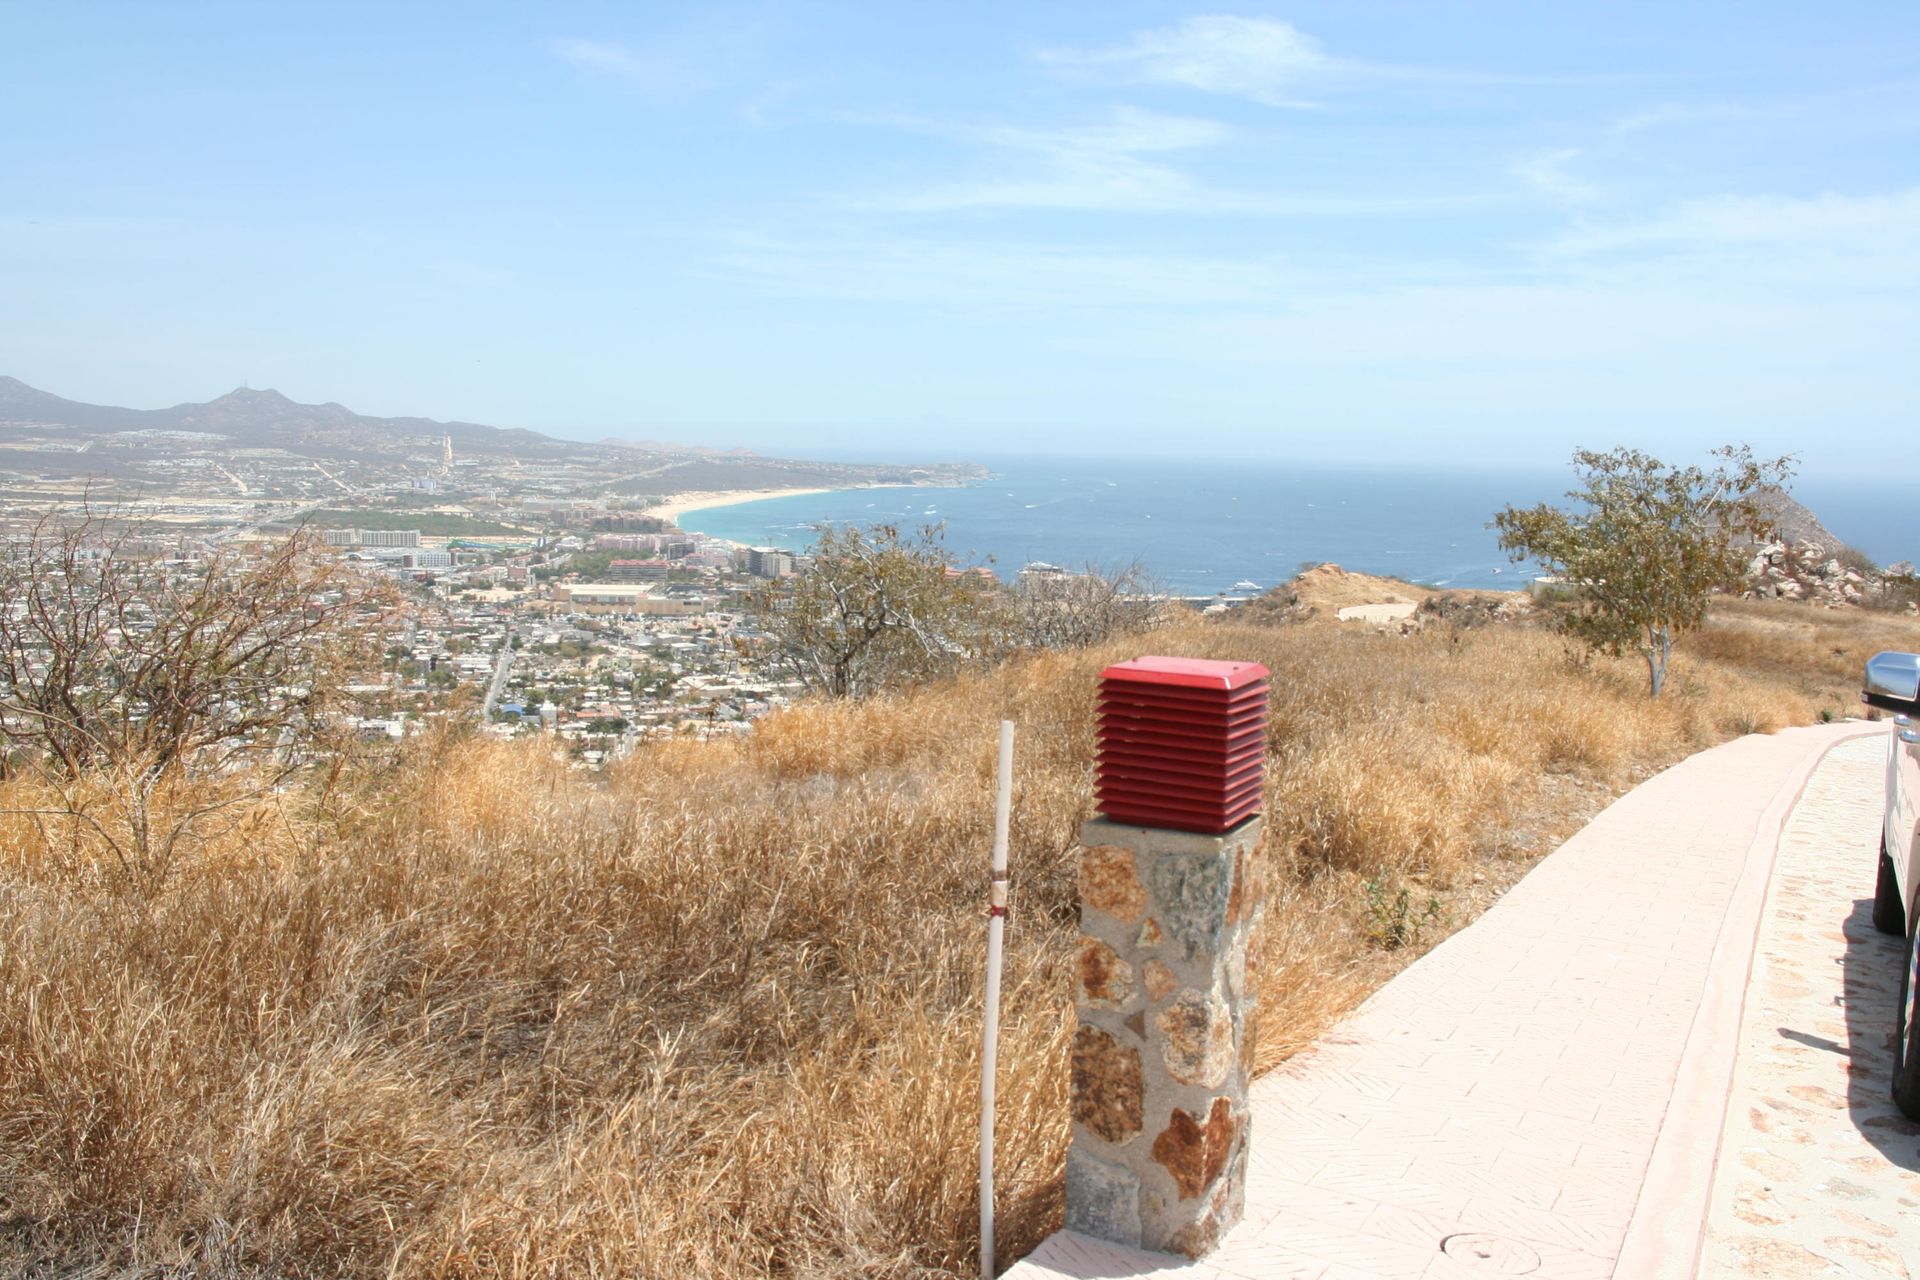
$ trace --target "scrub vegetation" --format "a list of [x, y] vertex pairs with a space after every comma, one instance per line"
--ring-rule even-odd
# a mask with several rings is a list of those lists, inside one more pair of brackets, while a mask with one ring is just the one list
[[[1593, 655], [1542, 626], [1502, 623], [1385, 635], [1321, 620], [1273, 626], [1187, 621], [1076, 651], [1033, 652], [893, 694], [805, 703], [766, 719], [744, 739], [653, 744], [598, 778], [571, 771], [543, 742], [500, 744], [447, 734], [230, 807], [183, 841], [162, 877], [130, 877], [92, 828], [21, 815], [48, 806], [31, 774], [0, 782], [0, 1242], [0, 1270], [98, 1274], [465, 1276], [962, 1276], [974, 1273], [976, 1104], [985, 878], [997, 720], [1019, 723], [1000, 1101], [1001, 1240], [1005, 1259], [1031, 1247], [1061, 1220], [1077, 827], [1090, 813], [1095, 677], [1105, 663], [1147, 652], [1258, 660], [1274, 671], [1266, 836], [1272, 894], [1260, 952], [1262, 1066], [1294, 1053], [1581, 822], [1583, 812], [1657, 768], [1730, 736], [1853, 713], [1859, 666], [1875, 649], [1920, 645], [1914, 622], [1776, 603], [1718, 608], [1652, 701], [1638, 662]], [[1403, 890], [1423, 927], [1378, 938]], [[149, 804], [192, 807], [199, 782], [181, 778]]]
[[1561, 629], [1597, 650], [1616, 655], [1634, 650], [1647, 664], [1650, 696], [1661, 695], [1676, 638], [1703, 625], [1714, 590], [1739, 582], [1751, 551], [1772, 529], [1762, 498], [1779, 490], [1792, 471], [1792, 458], [1760, 460], [1743, 444], [1716, 449], [1714, 468], [1672, 467], [1627, 446], [1605, 452], [1583, 449], [1573, 455], [1580, 486], [1568, 495], [1582, 508], [1571, 512], [1544, 503], [1528, 509], [1506, 508], [1495, 516], [1501, 546], [1519, 560], [1535, 560], [1572, 587], [1572, 597], [1557, 617]]

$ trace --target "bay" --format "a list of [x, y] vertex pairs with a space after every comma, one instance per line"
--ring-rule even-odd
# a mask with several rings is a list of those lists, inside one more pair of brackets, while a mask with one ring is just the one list
[[[988, 562], [1005, 579], [1034, 559], [1068, 567], [1117, 567], [1137, 561], [1165, 588], [1185, 595], [1246, 594], [1245, 582], [1264, 590], [1285, 581], [1307, 563], [1334, 562], [1352, 571], [1391, 576], [1439, 587], [1516, 589], [1534, 573], [1501, 553], [1490, 521], [1505, 506], [1561, 501], [1572, 478], [1567, 468], [1341, 466], [1255, 461], [1024, 456], [982, 460], [994, 477], [967, 487], [850, 490], [754, 501], [689, 513], [679, 522], [688, 529], [744, 543], [806, 550], [819, 523], [944, 525], [946, 545], [965, 563]], [[1883, 563], [1920, 554], [1911, 497], [1891, 486], [1829, 483], [1794, 488], [1836, 533]]]
[[966, 563], [988, 562], [1005, 578], [1035, 559], [1075, 569], [1090, 565], [1109, 569], [1137, 561], [1165, 588], [1185, 595], [1244, 594], [1243, 581], [1265, 590], [1292, 577], [1304, 563], [1335, 561], [1349, 570], [1400, 577], [1437, 586], [1514, 588], [1529, 575], [1500, 552], [1489, 521], [1503, 505], [1557, 498], [1566, 486], [1564, 472], [1337, 467], [1245, 462], [1027, 457], [987, 460], [994, 478], [966, 487], [850, 490], [756, 501], [688, 513], [679, 522], [687, 529], [744, 543], [805, 550], [818, 523], [944, 524], [946, 545]]

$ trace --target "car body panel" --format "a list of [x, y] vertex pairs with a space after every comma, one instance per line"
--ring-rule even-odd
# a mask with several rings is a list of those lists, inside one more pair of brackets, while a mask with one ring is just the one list
[[1914, 924], [1920, 889], [1920, 839], [1915, 839], [1920, 823], [1920, 654], [1883, 651], [1867, 662], [1862, 698], [1868, 704], [1894, 713], [1888, 738], [1883, 831], [1883, 847], [1892, 862], [1910, 929]]
[[1904, 741], [1903, 734], [1914, 737], [1913, 726], [1896, 720], [1890, 742], [1887, 848], [1892, 858], [1910, 922], [1920, 905], [1920, 841], [1915, 838], [1920, 822], [1920, 743]]

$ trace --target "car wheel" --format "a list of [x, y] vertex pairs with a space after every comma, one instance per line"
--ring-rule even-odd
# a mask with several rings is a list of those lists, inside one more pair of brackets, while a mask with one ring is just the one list
[[1872, 924], [1881, 933], [1905, 935], [1905, 912], [1892, 859], [1886, 850], [1884, 836], [1878, 860], [1877, 882], [1872, 914]]
[[1892, 1095], [1897, 1108], [1910, 1119], [1920, 1121], [1920, 1018], [1916, 1018], [1916, 997], [1920, 990], [1920, 931], [1916, 931], [1908, 940], [1896, 1015]]

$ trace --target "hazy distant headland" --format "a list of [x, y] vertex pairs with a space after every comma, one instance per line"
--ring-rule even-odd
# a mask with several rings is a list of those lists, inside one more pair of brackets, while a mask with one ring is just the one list
[[[469, 479], [494, 488], [521, 482], [595, 495], [659, 500], [677, 494], [837, 488], [883, 484], [958, 484], [980, 479], [987, 469], [968, 463], [863, 463], [774, 458], [746, 451], [680, 443], [563, 440], [537, 431], [417, 417], [384, 417], [361, 414], [338, 403], [300, 404], [272, 389], [239, 388], [210, 401], [147, 409], [91, 404], [58, 396], [0, 375], [0, 486], [27, 497], [63, 482], [173, 489], [206, 473], [227, 496], [258, 490], [261, 497], [339, 497], [344, 492], [371, 492], [412, 477], [457, 486]], [[314, 494], [302, 496], [288, 471], [321, 469]]]
[[[1567, 485], [1565, 468], [1499, 469], [1346, 466], [1267, 460], [1017, 457], [971, 462], [844, 462], [772, 457], [697, 444], [566, 440], [531, 430], [425, 418], [367, 416], [337, 403], [301, 404], [271, 389], [239, 388], [213, 400], [145, 410], [72, 401], [0, 375], [0, 503], [16, 512], [71, 501], [230, 506], [233, 518], [297, 519], [328, 510], [425, 509], [527, 498], [592, 500], [690, 522], [691, 529], [744, 543], [804, 547], [817, 523], [943, 523], [955, 554], [989, 559], [1005, 574], [1034, 559], [1066, 564], [1141, 562], [1164, 584], [1190, 594], [1239, 593], [1281, 581], [1305, 561], [1336, 561], [1361, 570], [1444, 586], [1513, 587], [1523, 574], [1498, 549], [1486, 523], [1508, 503], [1558, 500]], [[1907, 496], [1884, 486], [1800, 483], [1794, 491], [1835, 528], [1821, 543], [1845, 541], [1883, 562], [1915, 558]], [[945, 496], [917, 495], [896, 486], [955, 486]]]

